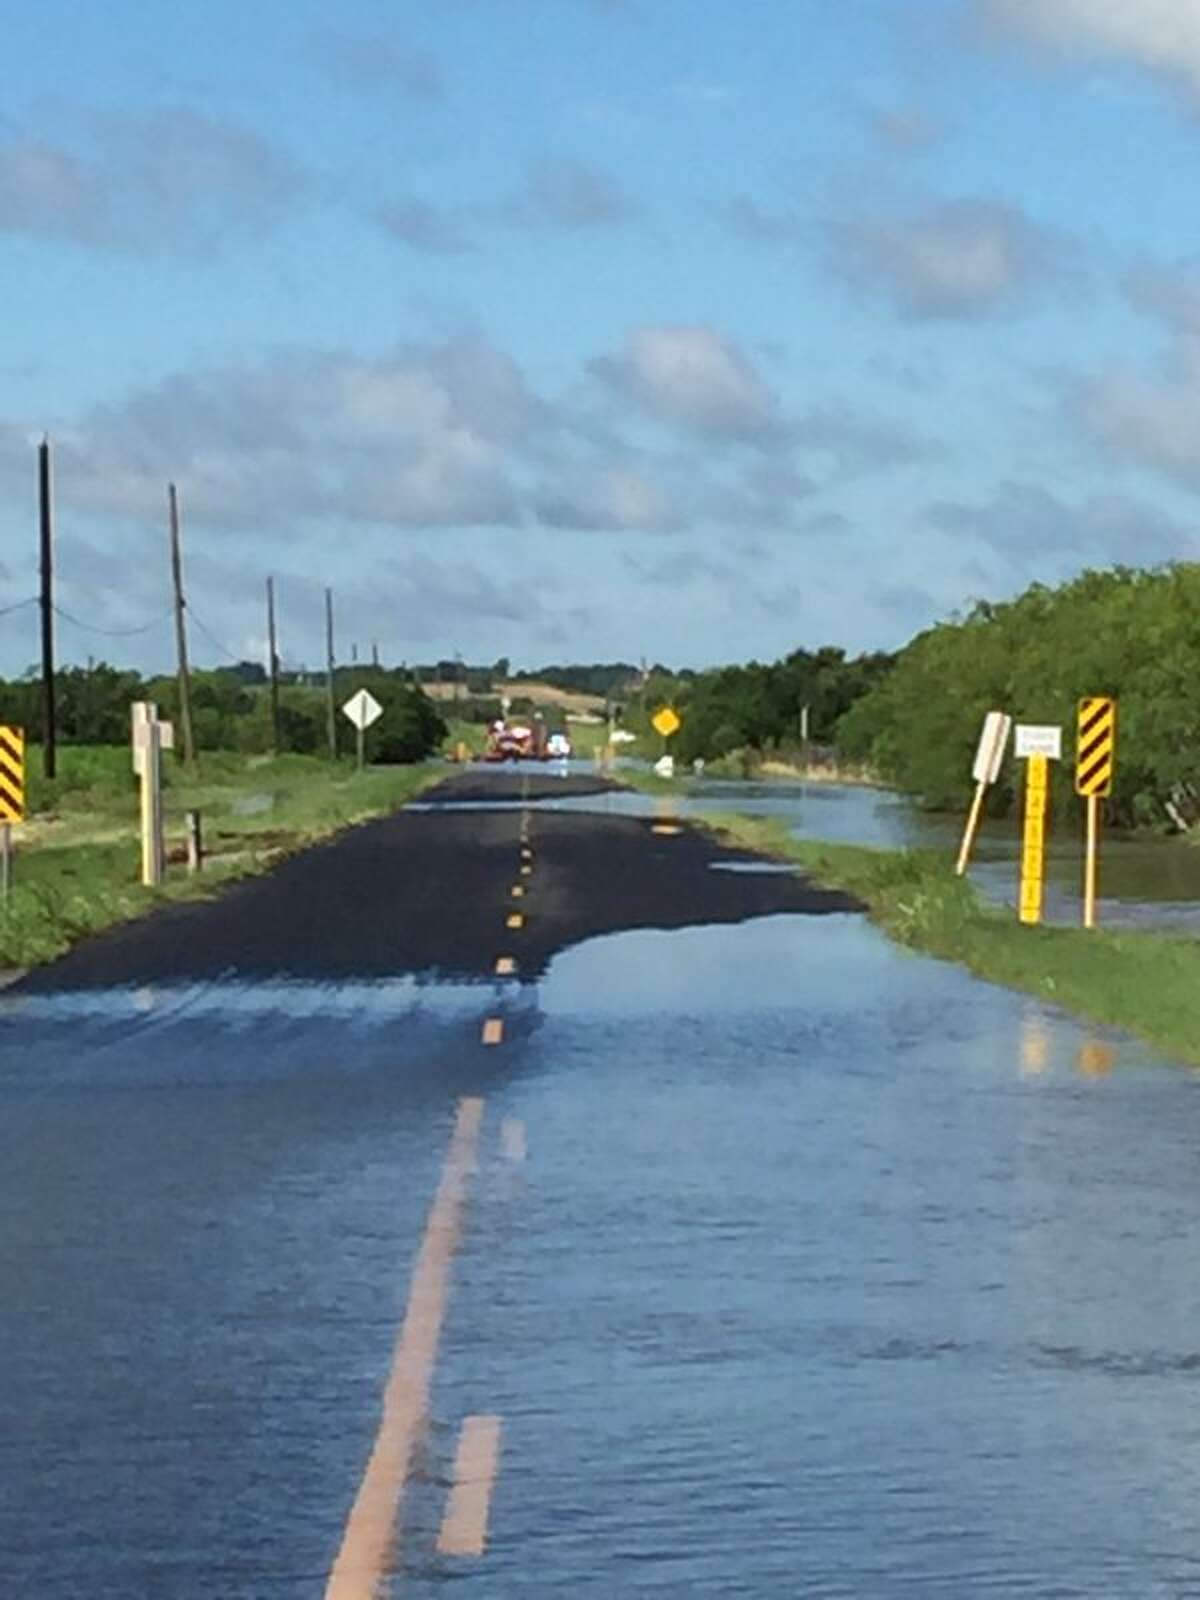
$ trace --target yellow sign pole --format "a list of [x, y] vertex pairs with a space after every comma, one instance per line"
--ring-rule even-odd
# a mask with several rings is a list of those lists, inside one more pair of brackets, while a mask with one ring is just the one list
[[1048, 784], [1048, 758], [1036, 753], [1028, 758], [1026, 775], [1024, 828], [1019, 903], [1019, 919], [1023, 924], [1035, 925], [1041, 922], [1043, 906], [1045, 833]]
[[964, 833], [956, 866], [956, 875], [961, 876], [965, 873], [979, 823], [987, 785], [982, 781], [977, 784], [974, 798]]
[[1099, 818], [1099, 796], [1092, 794], [1087, 797], [1087, 833], [1085, 871], [1084, 927], [1092, 930], [1096, 924], [1096, 908]]
[[1099, 800], [1111, 794], [1115, 761], [1117, 703], [1111, 696], [1084, 697], [1079, 703], [1075, 785], [1077, 793], [1086, 800], [1086, 843], [1083, 924], [1087, 930], [1096, 927], [1099, 815]]

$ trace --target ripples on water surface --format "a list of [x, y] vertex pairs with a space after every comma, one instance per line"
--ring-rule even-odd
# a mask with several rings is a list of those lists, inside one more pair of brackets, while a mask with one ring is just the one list
[[[415, 1252], [460, 1094], [485, 1096], [484, 1135], [435, 1383], [430, 1429], [407, 1504], [396, 1596], [585, 1597], [1185, 1596], [1200, 1593], [1195, 1510], [1200, 1482], [1200, 1293], [1195, 1245], [1200, 1104], [1195, 1076], [948, 968], [896, 951], [859, 919], [838, 917], [601, 939], [562, 956], [538, 991], [386, 985], [157, 992], [19, 1003], [0, 1015], [0, 1350], [0, 1544], [12, 1593], [66, 1597], [319, 1597], [370, 1444]], [[503, 1454], [487, 1557], [457, 1564], [432, 1552], [462, 1417], [502, 1414]], [[478, 1019], [499, 1003], [513, 1028], [503, 1052], [477, 1050]], [[522, 1125], [529, 1154], [514, 1162], [500, 1137], [505, 1120]]]

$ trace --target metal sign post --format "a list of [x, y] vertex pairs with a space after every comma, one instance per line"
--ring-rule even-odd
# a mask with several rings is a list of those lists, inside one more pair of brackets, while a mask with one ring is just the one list
[[383, 715], [383, 708], [368, 690], [360, 689], [342, 707], [343, 713], [354, 726], [357, 733], [357, 764], [360, 772], [365, 768], [365, 731]]
[[1077, 794], [1086, 800], [1086, 841], [1083, 925], [1089, 929], [1095, 928], [1098, 864], [1099, 800], [1111, 795], [1115, 756], [1117, 702], [1112, 697], [1085, 697], [1079, 702], [1075, 786]]
[[976, 790], [965, 829], [956, 866], [956, 874], [961, 877], [966, 871], [981, 815], [986, 789], [997, 779], [1007, 744], [1012, 718], [1001, 712], [993, 711], [986, 714], [973, 768]]
[[668, 742], [682, 725], [681, 719], [672, 707], [662, 707], [651, 720], [652, 726], [662, 739], [662, 754], [654, 769], [659, 776], [670, 779], [674, 776], [674, 759], [668, 752]]

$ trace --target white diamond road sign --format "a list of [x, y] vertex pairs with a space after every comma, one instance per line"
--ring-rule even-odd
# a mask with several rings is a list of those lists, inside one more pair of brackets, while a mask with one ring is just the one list
[[356, 728], [362, 731], [371, 726], [383, 713], [383, 708], [375, 698], [366, 689], [361, 689], [343, 705], [342, 710], [344, 714]]

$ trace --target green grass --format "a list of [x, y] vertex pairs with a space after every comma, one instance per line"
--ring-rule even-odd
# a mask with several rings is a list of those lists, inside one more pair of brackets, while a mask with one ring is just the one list
[[[129, 748], [67, 748], [60, 751], [60, 775], [49, 785], [38, 776], [36, 751], [31, 766], [30, 821], [13, 831], [17, 852], [13, 893], [0, 915], [0, 967], [27, 967], [53, 958], [82, 938], [171, 900], [209, 897], [231, 880], [267, 870], [284, 856], [354, 824], [390, 812], [448, 773], [445, 764], [434, 762], [408, 767], [369, 767], [360, 775], [348, 761], [335, 766], [313, 756], [251, 757], [222, 753], [202, 756], [193, 774], [169, 758], [165, 766], [164, 809], [169, 865], [165, 885], [156, 891], [140, 886], [137, 785], [130, 769]], [[202, 811], [206, 869], [192, 878], [185, 868], [185, 813]]]
[[898, 942], [920, 952], [963, 965], [980, 977], [1038, 996], [1095, 1023], [1128, 1030], [1177, 1059], [1200, 1065], [1200, 940], [1150, 931], [1125, 932], [1021, 926], [1013, 913], [986, 906], [968, 883], [956, 877], [946, 855], [924, 851], [889, 851], [795, 839], [783, 821], [729, 815], [700, 822], [729, 841], [799, 865], [818, 883], [854, 894], [867, 905], [871, 918]]

